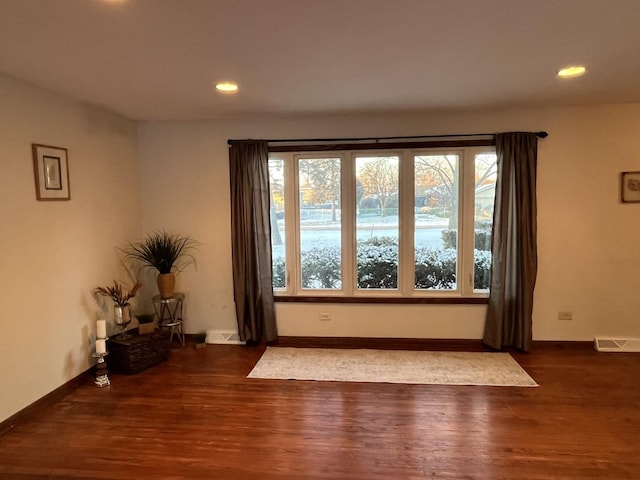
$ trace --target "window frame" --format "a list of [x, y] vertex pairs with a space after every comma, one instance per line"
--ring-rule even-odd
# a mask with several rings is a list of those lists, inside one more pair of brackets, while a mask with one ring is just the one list
[[[288, 146], [283, 149], [270, 149], [269, 159], [284, 160], [286, 288], [274, 288], [276, 301], [290, 302], [393, 303], [486, 303], [488, 290], [474, 290], [475, 178], [475, 159], [478, 154], [495, 152], [495, 144], [487, 142], [451, 141], [397, 145], [376, 145], [372, 148], [357, 148], [362, 146], [349, 145], [347, 149], [313, 149], [308, 151], [301, 145], [298, 149]], [[415, 157], [421, 155], [459, 154], [458, 234], [456, 290], [415, 289], [415, 267]], [[398, 289], [359, 289], [357, 285], [356, 210], [356, 156], [395, 156], [399, 158], [398, 227]], [[303, 289], [301, 283], [299, 194], [299, 159], [341, 158], [341, 247], [342, 289]]]

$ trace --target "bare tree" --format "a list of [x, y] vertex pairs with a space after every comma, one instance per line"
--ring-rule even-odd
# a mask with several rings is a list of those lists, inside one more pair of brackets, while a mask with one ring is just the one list
[[458, 155], [426, 155], [424, 156], [416, 156], [414, 161], [415, 165], [416, 175], [420, 177], [430, 177], [435, 184], [432, 189], [436, 192], [440, 207], [447, 209], [449, 224], [449, 228], [457, 228], [458, 216], [457, 208], [458, 200]]
[[366, 161], [359, 172], [358, 178], [362, 185], [365, 196], [370, 195], [378, 199], [380, 206], [382, 216], [386, 216], [386, 210], [391, 200], [397, 196], [399, 187], [399, 176], [398, 163], [396, 157], [379, 157], [375, 158], [359, 159]]
[[301, 159], [299, 165], [300, 174], [305, 176], [307, 182], [311, 185], [310, 196], [311, 202], [317, 205], [328, 203], [331, 205], [331, 221], [336, 222], [336, 209], [339, 204], [340, 196], [341, 164], [340, 158], [333, 158], [319, 159], [315, 158], [313, 159]]
[[475, 189], [477, 190], [488, 182], [495, 183], [495, 177], [497, 174], [497, 162], [495, 154], [481, 154], [476, 156], [476, 164]]
[[[457, 224], [458, 185], [459, 169], [459, 155], [426, 155], [415, 157], [416, 178], [430, 185], [433, 190], [439, 193], [438, 198], [443, 202], [442, 206], [450, 209], [449, 214], [449, 227], [454, 228]], [[484, 186], [489, 182], [493, 182], [497, 169], [495, 154], [480, 154], [475, 157], [475, 191]]]

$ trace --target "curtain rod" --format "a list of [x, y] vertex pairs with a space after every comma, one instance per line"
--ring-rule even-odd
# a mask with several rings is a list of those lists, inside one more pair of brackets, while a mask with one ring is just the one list
[[[409, 140], [422, 139], [445, 138], [478, 137], [494, 137], [495, 133], [478, 133], [474, 134], [455, 134], [433, 135], [405, 136], [379, 137], [364, 137], [342, 138], [327, 138], [293, 139], [269, 139], [265, 142], [272, 143], [310, 142], [338, 142], [361, 141], [374, 141], [376, 142], [388, 140]], [[544, 131], [538, 131], [540, 132], [535, 132], [538, 138], [545, 138], [548, 136], [548, 132]], [[241, 140], [228, 139], [227, 141], [228, 145], [232, 145], [233, 143]]]

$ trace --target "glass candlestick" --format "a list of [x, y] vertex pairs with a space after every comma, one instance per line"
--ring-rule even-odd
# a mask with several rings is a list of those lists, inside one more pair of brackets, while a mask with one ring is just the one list
[[95, 384], [99, 387], [104, 387], [110, 385], [110, 380], [108, 375], [108, 371], [106, 362], [104, 358], [110, 353], [106, 351], [103, 353], [94, 353], [91, 355], [99, 360], [96, 365], [95, 378]]

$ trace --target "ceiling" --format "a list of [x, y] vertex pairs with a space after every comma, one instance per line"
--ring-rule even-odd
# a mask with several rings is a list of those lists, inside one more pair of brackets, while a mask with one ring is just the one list
[[[0, 72], [118, 113], [134, 120], [190, 120], [264, 114], [310, 114], [501, 108], [516, 106], [640, 102], [640, 0], [147, 0], [0, 0]], [[575, 63], [587, 65], [587, 75], [570, 81], [555, 78], [558, 68]], [[215, 93], [214, 82], [232, 79], [240, 85], [240, 91], [232, 96]]]

